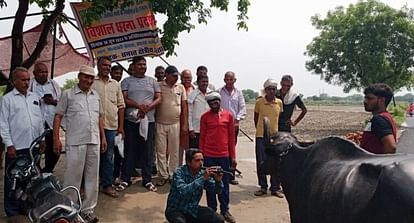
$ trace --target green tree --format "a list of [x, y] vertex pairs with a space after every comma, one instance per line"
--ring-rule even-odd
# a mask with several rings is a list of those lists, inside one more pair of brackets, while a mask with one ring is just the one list
[[256, 99], [259, 95], [259, 93], [254, 91], [250, 89], [245, 89], [243, 90], [242, 91], [243, 95], [246, 103], [250, 103], [255, 102]]
[[329, 11], [323, 20], [318, 14], [312, 17], [312, 23], [320, 32], [307, 47], [306, 54], [311, 58], [306, 63], [306, 68], [316, 74], [328, 83], [343, 86], [344, 92], [348, 92], [352, 89], [360, 90], [372, 83], [386, 83], [396, 90], [405, 87], [409, 89], [414, 85], [414, 27], [413, 10], [406, 7], [397, 10], [375, 0], [360, 1], [356, 4], [350, 4], [348, 8], [338, 7], [333, 11]]
[[69, 89], [73, 87], [78, 83], [78, 79], [76, 78], [72, 79], [67, 79], [64, 84], [61, 88], [62, 92], [63, 91], [67, 89]]
[[[10, 70], [18, 66], [31, 67], [39, 56], [46, 44], [48, 31], [49, 33], [55, 21], [62, 15], [64, 6], [67, 0], [19, 0], [12, 31], [12, 54]], [[166, 15], [167, 19], [160, 31], [161, 35], [161, 40], [168, 56], [174, 54], [175, 45], [179, 45], [178, 38], [178, 34], [184, 31], [190, 32], [195, 26], [191, 21], [191, 16], [196, 14], [198, 23], [207, 23], [207, 19], [211, 17], [211, 9], [216, 8], [223, 11], [228, 11], [229, 0], [210, 0], [210, 5], [206, 7], [205, 1], [199, 0], [150, 0], [152, 4], [154, 13]], [[23, 60], [23, 28], [29, 7], [32, 3], [37, 5], [45, 11], [54, 8], [50, 14], [46, 14], [43, 21], [44, 25], [36, 47], [33, 52], [29, 53], [30, 57]], [[109, 9], [110, 10], [117, 6], [120, 2], [122, 7], [137, 2], [141, 2], [144, 0], [82, 0], [92, 2], [94, 6], [85, 15], [85, 19], [92, 21], [97, 19], [101, 13]], [[248, 0], [238, 0], [237, 9], [239, 11], [237, 27], [247, 30], [246, 20], [248, 19], [247, 14], [248, 8], [250, 4]], [[4, 75], [0, 75], [0, 83], [4, 84], [7, 80]], [[6, 0], [0, 0], [0, 7], [7, 7]]]
[[5, 90], [5, 86], [0, 86], [0, 97], [3, 95], [6, 89]]

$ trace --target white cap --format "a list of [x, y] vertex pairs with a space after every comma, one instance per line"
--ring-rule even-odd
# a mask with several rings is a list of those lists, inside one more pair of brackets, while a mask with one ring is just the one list
[[87, 75], [94, 76], [95, 78], [96, 74], [93, 67], [91, 67], [87, 65], [82, 65], [79, 70], [79, 74], [80, 73]]
[[263, 85], [265, 89], [269, 87], [273, 87], [277, 88], [277, 82], [275, 80], [271, 79], [267, 79], [264, 84], [265, 85]]
[[218, 92], [214, 91], [207, 93], [207, 94], [205, 98], [207, 102], [214, 100], [221, 100], [221, 96]]

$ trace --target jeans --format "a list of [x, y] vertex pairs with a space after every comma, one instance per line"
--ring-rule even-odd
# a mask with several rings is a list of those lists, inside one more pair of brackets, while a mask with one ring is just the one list
[[199, 206], [198, 211], [197, 217], [195, 219], [192, 215], [178, 211], [174, 211], [169, 213], [166, 213], [165, 215], [169, 223], [185, 223], [189, 222], [194, 223], [224, 223], [224, 218], [209, 207], [205, 207]]
[[111, 187], [112, 185], [113, 174], [114, 168], [113, 158], [114, 152], [114, 143], [117, 132], [116, 130], [109, 130], [105, 129], [105, 135], [107, 143], [107, 150], [103, 153], [100, 154], [100, 170], [101, 184], [104, 188]]
[[142, 163], [142, 179], [143, 186], [150, 182], [152, 178], [153, 154], [153, 142], [155, 126], [155, 123], [153, 122], [148, 123], [148, 130], [147, 141], [141, 136], [139, 134], [139, 127], [140, 123], [135, 123], [125, 120], [124, 128], [125, 132], [124, 149], [124, 160], [121, 173], [121, 177], [123, 181], [130, 183], [133, 171], [136, 166], [137, 157], [141, 157]]
[[[220, 203], [220, 208], [221, 212], [225, 212], [229, 210], [229, 178], [230, 180], [229, 174], [224, 173], [222, 180], [223, 182], [224, 187], [221, 194], [218, 194], [218, 199]], [[230, 164], [229, 159], [229, 157], [222, 157], [218, 158], [214, 157], [204, 157], [204, 166], [208, 167], [213, 166], [220, 166], [222, 167], [224, 171], [229, 171]], [[217, 204], [215, 184], [209, 184], [206, 189], [207, 205], [215, 211], [217, 210]]]
[[[9, 166], [15, 159], [16, 158], [9, 158], [6, 152], [5, 162], [4, 187], [4, 208], [5, 212], [8, 217], [24, 214], [25, 209], [24, 204], [24, 202], [16, 199], [14, 193], [11, 193], [12, 182], [6, 174], [7, 170]], [[17, 156], [21, 155], [25, 155], [29, 156], [29, 149], [23, 149], [15, 151]]]
[[119, 153], [119, 150], [117, 146], [114, 146], [114, 165], [113, 178], [114, 180], [119, 177], [120, 177], [122, 164], [123, 164], [123, 159]]
[[197, 148], [198, 150], [199, 146], [200, 133], [195, 133], [195, 138], [190, 138], [189, 141], [189, 148]]
[[[256, 157], [256, 162], [257, 172], [259, 168], [259, 164], [265, 160], [265, 148], [264, 141], [262, 137], [256, 137], [256, 145], [255, 149]], [[270, 191], [275, 191], [280, 190], [280, 178], [276, 174], [272, 174], [270, 178], [270, 184], [271, 182]], [[267, 176], [264, 174], [257, 174], [258, 179], [258, 183], [261, 189], [267, 190], [268, 188], [267, 180]]]

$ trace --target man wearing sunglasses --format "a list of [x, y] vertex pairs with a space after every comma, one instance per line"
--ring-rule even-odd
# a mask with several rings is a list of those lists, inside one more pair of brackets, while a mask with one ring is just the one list
[[170, 191], [168, 197], [165, 215], [167, 219], [171, 223], [184, 223], [188, 222], [199, 223], [206, 223], [211, 222], [224, 223], [224, 218], [209, 207], [204, 207], [199, 205], [204, 188], [211, 186], [216, 189], [215, 193], [221, 193], [223, 186], [222, 178], [223, 174], [222, 173], [218, 174], [214, 172], [213, 168], [203, 168], [204, 160], [203, 153], [198, 149], [188, 149], [185, 154], [186, 165], [180, 166], [173, 175], [173, 179]]

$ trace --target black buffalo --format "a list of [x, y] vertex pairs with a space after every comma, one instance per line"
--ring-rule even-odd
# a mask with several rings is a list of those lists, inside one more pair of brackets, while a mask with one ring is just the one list
[[292, 134], [282, 132], [269, 136], [268, 123], [265, 119], [265, 134], [266, 154], [279, 162], [275, 171], [280, 171], [282, 186], [288, 202], [292, 223], [414, 223], [414, 155], [397, 154], [389, 155], [377, 155], [368, 153], [352, 142], [338, 137], [329, 137], [317, 141], [312, 145], [303, 148]]

